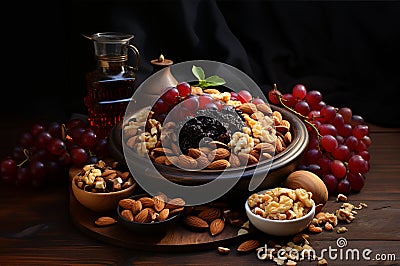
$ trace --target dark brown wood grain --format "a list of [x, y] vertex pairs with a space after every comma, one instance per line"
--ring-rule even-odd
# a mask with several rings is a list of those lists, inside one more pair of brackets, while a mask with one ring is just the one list
[[[70, 214], [70, 195], [67, 183], [65, 185], [39, 190], [28, 188], [18, 188], [4, 185], [0, 186], [0, 265], [172, 265], [276, 265], [276, 263], [258, 260], [255, 251], [247, 254], [238, 254], [235, 249], [239, 245], [241, 240], [235, 239], [222, 244], [232, 249], [228, 255], [219, 255], [214, 246], [197, 249], [195, 245], [184, 250], [178, 247], [165, 250], [151, 249], [147, 250], [122, 247], [94, 237], [77, 227]], [[350, 231], [340, 235], [333, 232], [322, 232], [321, 234], [311, 235], [311, 245], [318, 251], [331, 247], [336, 248], [336, 240], [340, 237], [345, 237], [348, 242], [348, 248], [363, 250], [368, 248], [372, 250], [371, 256], [378, 254], [396, 254], [396, 261], [361, 260], [357, 262], [350, 260], [329, 260], [329, 265], [400, 265], [400, 228], [397, 221], [400, 216], [400, 129], [387, 129], [373, 126], [370, 133], [372, 144], [369, 150], [371, 154], [371, 168], [367, 176], [365, 186], [360, 193], [351, 195], [348, 200], [355, 205], [362, 201], [368, 204], [368, 208], [360, 210], [351, 224], [346, 225]], [[330, 198], [325, 210], [332, 211], [339, 206], [334, 197]], [[271, 237], [261, 234], [256, 235], [265, 244]], [[299, 265], [316, 265], [317, 262], [300, 262]], [[0, 143], [8, 141], [0, 139]]]

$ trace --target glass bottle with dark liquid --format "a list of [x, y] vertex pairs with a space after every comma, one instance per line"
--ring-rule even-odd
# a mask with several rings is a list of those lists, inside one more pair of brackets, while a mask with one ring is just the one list
[[[93, 41], [97, 63], [97, 68], [86, 75], [87, 89], [87, 94], [84, 99], [84, 103], [88, 111], [88, 118], [89, 126], [95, 131], [97, 136], [103, 138], [108, 136], [113, 126], [123, 119], [128, 104], [135, 90], [136, 73], [140, 62], [140, 56], [137, 48], [129, 44], [133, 36], [129, 34], [109, 32], [99, 33], [90, 36], [84, 36]], [[136, 56], [136, 66], [133, 67], [127, 64], [128, 60], [128, 50], [132, 50]]]

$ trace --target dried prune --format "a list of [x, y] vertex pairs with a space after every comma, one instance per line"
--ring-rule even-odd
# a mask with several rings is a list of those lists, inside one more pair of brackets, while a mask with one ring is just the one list
[[178, 124], [177, 129], [179, 133], [179, 145], [183, 153], [187, 153], [189, 148], [198, 148], [201, 140], [205, 138], [210, 138], [210, 140], [220, 141], [226, 144], [230, 141], [230, 137], [234, 132], [241, 131], [244, 126], [245, 126], [241, 111], [231, 106], [225, 106], [220, 111], [213, 109], [198, 110], [195, 115], [187, 118]]

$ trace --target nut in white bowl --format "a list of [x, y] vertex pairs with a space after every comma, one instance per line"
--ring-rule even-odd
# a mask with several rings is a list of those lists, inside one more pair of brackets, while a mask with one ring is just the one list
[[303, 189], [291, 189], [278, 187], [273, 189], [266, 190], [255, 193], [248, 197], [245, 203], [245, 208], [247, 216], [251, 224], [259, 230], [269, 235], [284, 236], [294, 235], [306, 229], [314, 217], [315, 213], [315, 203], [311, 198], [312, 194]]

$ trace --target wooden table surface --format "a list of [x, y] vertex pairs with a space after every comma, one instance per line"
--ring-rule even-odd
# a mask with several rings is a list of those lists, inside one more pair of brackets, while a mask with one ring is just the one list
[[[229, 245], [231, 252], [227, 255], [219, 255], [215, 248], [203, 250], [190, 250], [184, 252], [178, 249], [173, 252], [162, 252], [155, 249], [145, 251], [118, 247], [95, 239], [82, 232], [73, 224], [69, 215], [69, 188], [65, 186], [41, 190], [23, 189], [2, 185], [0, 189], [0, 265], [156, 265], [277, 265], [273, 262], [258, 260], [256, 252], [240, 255], [235, 249], [239, 243], [234, 241]], [[367, 175], [365, 186], [360, 193], [349, 196], [349, 201], [355, 205], [361, 202], [367, 203], [369, 207], [359, 211], [354, 221], [347, 225], [349, 232], [339, 235], [334, 232], [324, 232], [311, 236], [311, 245], [319, 252], [323, 249], [336, 248], [338, 257], [340, 249], [344, 252], [351, 249], [357, 249], [360, 254], [367, 249], [371, 249], [370, 260], [362, 258], [358, 261], [345, 256], [337, 258], [326, 256], [330, 265], [400, 265], [400, 181], [400, 128], [383, 128], [370, 125], [372, 144], [369, 150], [371, 155], [371, 168]], [[10, 127], [11, 122], [2, 128], [5, 135], [0, 141], [0, 147], [3, 154], [14, 145], [9, 139], [15, 138], [15, 133], [24, 129], [19, 123], [15, 128]], [[332, 210], [341, 206], [331, 196], [325, 209]], [[340, 237], [347, 239], [347, 247], [338, 248], [336, 241]], [[303, 261], [297, 265], [317, 265], [316, 261], [309, 262]], [[268, 241], [269, 237], [265, 236], [263, 240]], [[377, 260], [386, 257], [385, 261]]]

